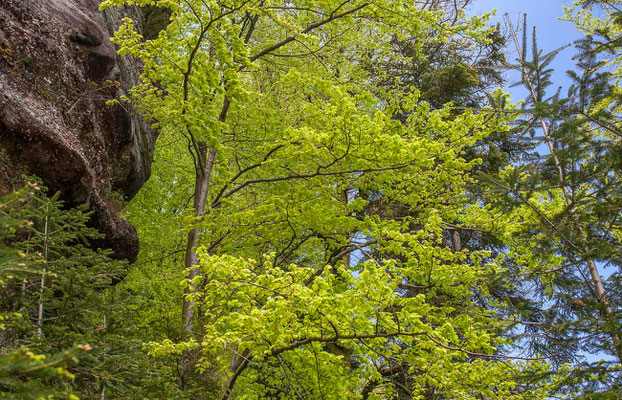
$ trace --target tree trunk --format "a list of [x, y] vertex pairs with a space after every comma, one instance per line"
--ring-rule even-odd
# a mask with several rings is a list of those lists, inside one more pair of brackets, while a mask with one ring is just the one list
[[[215, 149], [209, 148], [205, 142], [199, 142], [198, 162], [195, 177], [195, 182], [194, 205], [196, 222], [200, 221], [204, 216], [211, 175], [215, 158]], [[198, 267], [199, 262], [196, 250], [201, 238], [201, 231], [199, 227], [195, 227], [188, 233], [188, 237], [186, 249], [185, 266], [187, 270], [187, 274], [186, 278], [190, 281], [197, 276], [199, 272]], [[184, 328], [188, 333], [192, 332], [194, 321], [194, 300], [187, 300], [186, 296], [196, 291], [196, 284], [191, 283], [184, 289], [184, 297], [182, 311], [182, 319]]]
[[[599, 271], [593, 259], [588, 258], [587, 263], [591, 278], [594, 284], [598, 300], [602, 304], [602, 309], [601, 313], [606, 323], [614, 317], [613, 310], [611, 306], [609, 298], [606, 293]], [[614, 347], [614, 351], [618, 358], [618, 361], [622, 361], [622, 348], [619, 334], [615, 328], [614, 330], [609, 332]]]
[[[196, 292], [196, 283], [191, 281], [199, 274], [199, 260], [196, 249], [200, 242], [202, 233], [200, 227], [195, 227], [188, 233], [188, 237], [186, 249], [185, 264], [187, 272], [186, 278], [191, 282], [185, 287], [182, 308], [182, 319], [183, 327], [190, 337], [193, 333], [195, 314], [194, 306], [195, 301], [187, 298], [187, 296]], [[198, 142], [197, 165], [195, 172], [195, 190], [194, 195], [195, 223], [200, 222], [204, 217], [211, 176], [215, 158], [215, 149], [207, 146], [206, 142]], [[182, 352], [179, 368], [179, 388], [185, 391], [188, 387], [189, 377], [194, 363], [193, 358], [193, 353], [189, 351]]]
[[[42, 272], [40, 284], [40, 296], [38, 305], [37, 326], [37, 337], [41, 338], [43, 336], [42, 332], [43, 320], [43, 298], [44, 294], [45, 282], [46, 269], [44, 268]], [[44, 244], [43, 253], [44, 261], [48, 262], [47, 261], [48, 245], [48, 215], [45, 216], [44, 231]], [[48, 213], [49, 211], [49, 205], [48, 207]]]
[[[106, 333], [107, 329], [107, 320], [105, 312], [103, 315], [103, 322], [102, 326], [103, 332], [103, 360], [105, 364], [107, 352], [106, 351], [106, 345], [107, 345], [106, 341], [107, 337]], [[101, 386], [100, 400], [105, 400], [106, 394], [106, 386], [104, 382], [103, 383], [102, 381]]]

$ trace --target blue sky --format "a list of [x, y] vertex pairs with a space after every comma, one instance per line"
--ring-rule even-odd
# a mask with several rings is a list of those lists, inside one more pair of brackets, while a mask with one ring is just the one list
[[[531, 40], [531, 26], [536, 26], [539, 47], [546, 53], [582, 37], [576, 30], [572, 23], [557, 19], [563, 15], [563, 6], [571, 6], [573, 0], [474, 0], [468, 13], [481, 14], [497, 8], [497, 13], [493, 18], [492, 23], [500, 22], [505, 27], [504, 13], [508, 13], [515, 26], [519, 26], [523, 14], [527, 12], [527, 22], [529, 34], [529, 40]], [[573, 68], [574, 64], [572, 58], [574, 51], [571, 46], [559, 54], [553, 66], [555, 70], [553, 81], [556, 85], [566, 87], [570, 84], [566, 76], [566, 70]], [[511, 88], [504, 88], [511, 93], [513, 102], [523, 99], [526, 94], [521, 88]], [[516, 59], [516, 53], [511, 43], [508, 59], [512, 61]]]

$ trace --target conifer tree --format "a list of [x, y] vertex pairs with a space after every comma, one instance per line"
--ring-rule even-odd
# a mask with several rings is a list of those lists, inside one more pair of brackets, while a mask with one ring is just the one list
[[[40, 256], [21, 251], [14, 245], [17, 239], [31, 223], [23, 213], [23, 208], [39, 189], [35, 184], [30, 184], [20, 190], [0, 197], [0, 288], [2, 292], [2, 307], [0, 307], [0, 327], [2, 351], [0, 353], [0, 398], [22, 399], [63, 398], [76, 399], [64, 390], [60, 390], [52, 383], [75, 377], [68, 371], [67, 366], [76, 360], [76, 356], [84, 351], [89, 350], [89, 346], [81, 345], [47, 355], [35, 353], [17, 339], [20, 333], [29, 327], [28, 315], [23, 315], [26, 293], [25, 282], [34, 276], [40, 278], [44, 273], [32, 263], [40, 260]], [[16, 302], [18, 307], [7, 306], [12, 302]]]
[[[522, 75], [521, 82], [528, 94], [513, 134], [516, 140], [529, 142], [531, 151], [526, 152], [520, 163], [510, 166], [497, 177], [486, 179], [488, 198], [497, 208], [507, 229], [513, 225], [513, 240], [498, 247], [519, 261], [521, 252], [532, 251], [542, 256], [541, 262], [517, 271], [519, 278], [513, 278], [512, 290], [503, 292], [509, 299], [510, 309], [518, 315], [516, 331], [522, 339], [518, 341], [520, 346], [528, 345], [532, 354], [547, 350], [556, 355], [553, 360], [558, 366], [567, 361], [575, 364], [574, 379], [567, 380], [566, 387], [591, 387], [597, 390], [604, 388], [613, 393], [619, 393], [620, 339], [621, 325], [620, 310], [620, 228], [621, 220], [620, 141], [615, 132], [618, 116], [616, 108], [599, 107], [614, 95], [616, 88], [610, 72], [602, 68], [604, 63], [595, 50], [599, 45], [590, 35], [576, 43], [576, 70], [568, 73], [573, 82], [564, 97], [559, 89], [552, 93], [551, 64], [561, 49], [545, 54], [538, 47], [535, 27], [532, 34], [531, 56], [527, 59], [527, 34], [524, 23], [522, 47], [515, 32], [513, 39], [519, 58], [516, 68]], [[585, 361], [585, 354], [606, 360], [601, 362]]]
[[0, 371], [0, 392], [9, 398], [38, 399], [45, 395], [55, 398], [120, 398], [133, 398], [140, 385], [148, 386], [151, 379], [145, 379], [144, 373], [157, 377], [141, 349], [141, 340], [132, 335], [132, 329], [126, 325], [127, 292], [112, 286], [125, 274], [125, 262], [110, 260], [110, 250], [93, 249], [91, 244], [103, 236], [94, 229], [87, 226], [90, 215], [85, 206], [65, 210], [58, 193], [49, 197], [37, 186], [36, 191], [13, 194], [3, 198], [2, 217], [3, 230], [1, 264], [3, 295], [0, 300], [0, 309], [4, 318], [8, 318], [1, 338], [3, 367]]

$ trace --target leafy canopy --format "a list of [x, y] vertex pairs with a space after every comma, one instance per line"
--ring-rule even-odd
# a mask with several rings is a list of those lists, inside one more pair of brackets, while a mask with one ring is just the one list
[[[197, 372], [210, 371], [214, 394], [226, 398], [300, 398], [385, 398], [405, 394], [418, 399], [437, 393], [450, 398], [540, 398], [541, 389], [520, 387], [516, 380], [524, 372], [546, 370], [541, 363], [510, 362], [507, 356], [494, 353], [506, 342], [496, 335], [505, 326], [472, 298], [489, 298], [483, 280], [501, 266], [484, 251], [453, 251], [443, 240], [444, 227], [469, 213], [464, 193], [470, 171], [480, 160], [464, 158], [464, 151], [491, 132], [505, 130], [503, 113], [455, 113], [450, 104], [432, 108], [416, 91], [376, 86], [368, 64], [402, 57], [391, 44], [396, 40], [410, 40], [417, 55], [425, 41], [443, 43], [452, 35], [463, 35], [479, 42], [488, 38], [483, 19], [458, 14], [454, 24], [445, 22], [437, 11], [420, 8], [416, 2], [386, 0], [364, 1], [186, 1], [179, 3], [168, 1], [136, 1], [172, 9], [171, 24], [153, 40], [144, 40], [131, 20], [127, 20], [114, 37], [122, 54], [140, 58], [145, 66], [141, 85], [134, 88], [131, 100], [160, 127], [166, 146], [157, 153], [170, 168], [156, 169], [157, 180], [166, 183], [164, 193], [141, 194], [156, 220], [172, 210], [179, 235], [194, 227], [200, 232], [198, 275], [191, 274], [181, 284], [192, 289], [184, 300], [193, 304], [199, 324], [187, 340], [167, 340], [151, 343], [151, 355], [187, 359], [192, 350], [198, 353]], [[196, 202], [194, 211], [182, 199], [208, 189], [205, 205]], [[120, 6], [134, 1], [108, 0], [101, 7]], [[129, 213], [149, 219], [144, 208]], [[206, 169], [206, 152], [214, 166]], [[148, 197], [160, 194], [164, 204]], [[208, 173], [210, 185], [199, 184]]]

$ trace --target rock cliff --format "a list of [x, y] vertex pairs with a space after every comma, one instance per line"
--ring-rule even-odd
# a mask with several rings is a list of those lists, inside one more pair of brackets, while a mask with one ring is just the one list
[[138, 81], [140, 66], [136, 60], [118, 57], [109, 38], [124, 17], [128, 16], [144, 26], [148, 15], [143, 9], [132, 8], [98, 11], [98, 0], [0, 0], [0, 194], [21, 185], [23, 174], [39, 176], [52, 192], [60, 191], [67, 206], [87, 203], [94, 212], [91, 223], [107, 236], [102, 245], [112, 249], [117, 257], [134, 261], [138, 252], [138, 239], [133, 226], [115, 215], [124, 202], [132, 198], [149, 176], [156, 135], [136, 113], [122, 105], [108, 106], [106, 102], [123, 94]]

